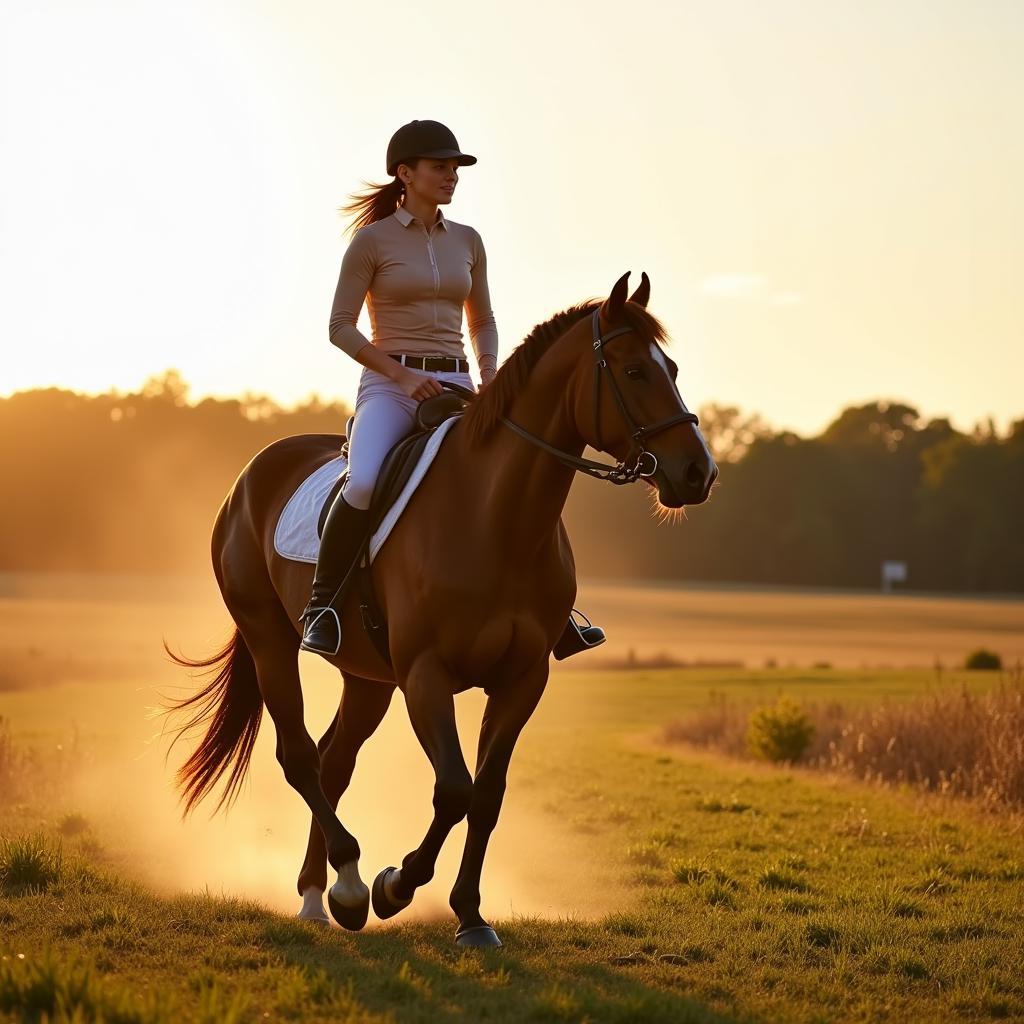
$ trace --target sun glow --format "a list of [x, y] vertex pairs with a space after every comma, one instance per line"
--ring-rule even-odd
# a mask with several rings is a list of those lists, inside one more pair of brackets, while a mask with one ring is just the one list
[[[763, 6], [649, 3], [631, 20], [607, 4], [527, 5], [515, 20], [496, 8], [455, 0], [440, 27], [434, 9], [400, 3], [385, 36], [390, 68], [418, 67], [435, 39], [457, 58], [439, 62], [411, 94], [408, 76], [381, 72], [380, 47], [360, 45], [383, 31], [377, 11], [325, 3], [153, 2], [44, 2], [8, 10], [0, 50], [0, 272], [5, 287], [0, 326], [5, 345], [0, 394], [53, 384], [92, 392], [134, 388], [171, 365], [180, 369], [196, 397], [253, 391], [290, 405], [312, 393], [351, 400], [360, 368], [326, 341], [328, 312], [345, 243], [337, 209], [363, 180], [384, 181], [383, 155], [390, 132], [416, 115], [443, 119], [480, 163], [464, 170], [448, 216], [477, 226], [484, 238], [503, 355], [552, 311], [607, 289], [627, 267], [652, 276], [651, 309], [668, 325], [680, 354], [682, 384], [694, 407], [722, 400], [803, 432], [818, 430], [845, 404], [888, 396], [916, 403], [927, 414], [951, 414], [962, 428], [991, 412], [1001, 424], [1019, 415], [1020, 321], [1016, 268], [1022, 263], [1024, 137], [1003, 127], [1021, 122], [1023, 23], [1014, 5], [953, 5], [929, 12], [925, 33], [915, 10], [819, 6], [788, 19]], [[614, 46], [616, 60], [595, 77], [591, 60]], [[963, 373], [967, 344], [977, 373]]]

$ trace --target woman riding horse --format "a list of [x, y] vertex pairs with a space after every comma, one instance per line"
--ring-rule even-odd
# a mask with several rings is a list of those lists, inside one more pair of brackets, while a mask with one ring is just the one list
[[[400, 913], [434, 874], [440, 850], [454, 826], [467, 820], [464, 852], [449, 902], [459, 921], [456, 942], [468, 946], [500, 945], [500, 939], [481, 914], [481, 876], [490, 835], [498, 822], [514, 745], [546, 689], [551, 657], [570, 617], [577, 590], [572, 550], [561, 517], [576, 472], [584, 472], [618, 485], [644, 480], [667, 508], [706, 502], [719, 471], [677, 386], [677, 366], [664, 349], [668, 332], [648, 310], [649, 278], [629, 295], [626, 272], [603, 299], [577, 303], [536, 326], [458, 418], [369, 568], [388, 633], [387, 658], [360, 627], [359, 603], [351, 593], [336, 608], [347, 638], [335, 655], [323, 655], [344, 677], [338, 713], [318, 744], [307, 731], [299, 663], [300, 612], [310, 592], [312, 567], [275, 551], [275, 527], [292, 496], [309, 475], [338, 456], [339, 434], [302, 434], [277, 440], [255, 455], [235, 480], [216, 517], [211, 544], [214, 574], [235, 628], [228, 642], [212, 656], [196, 660], [171, 655], [180, 664], [214, 671], [212, 681], [171, 707], [187, 716], [177, 735], [203, 727], [203, 736], [178, 773], [187, 812], [226, 780], [218, 807], [231, 804], [245, 778], [265, 708], [274, 723], [277, 761], [312, 815], [305, 858], [297, 880], [302, 919], [327, 922], [323, 896], [336, 922], [353, 931], [365, 926], [371, 904], [381, 919]], [[377, 874], [371, 889], [360, 878], [360, 844], [337, 815], [338, 802], [351, 780], [359, 750], [381, 723], [396, 690], [402, 694], [411, 725], [436, 776], [428, 826], [419, 846]], [[487, 693], [474, 773], [465, 762], [456, 725], [454, 696], [475, 686]], [[615, 466], [581, 457], [587, 445], [614, 457]], [[400, 366], [366, 344], [361, 353]], [[328, 890], [328, 863], [338, 874]]]
[[[496, 373], [498, 338], [489, 296], [485, 250], [477, 230], [445, 218], [438, 206], [451, 203], [458, 178], [457, 167], [477, 163], [476, 157], [461, 152], [452, 131], [435, 120], [413, 120], [394, 133], [387, 150], [387, 172], [395, 178], [347, 207], [358, 214], [354, 236], [343, 259], [329, 324], [329, 340], [363, 365], [348, 451], [347, 480], [333, 502], [324, 523], [311, 596], [301, 616], [305, 625], [301, 648], [325, 655], [336, 655], [341, 645], [341, 622], [337, 609], [342, 590], [369, 527], [369, 508], [380, 466], [391, 447], [414, 429], [419, 401], [443, 393], [441, 381], [475, 390], [463, 349], [461, 325], [465, 305], [469, 330], [484, 386]], [[603, 630], [588, 623], [582, 630], [571, 617], [555, 652], [560, 658], [603, 643]], [[365, 300], [369, 308], [374, 337], [372, 342], [356, 327]]]

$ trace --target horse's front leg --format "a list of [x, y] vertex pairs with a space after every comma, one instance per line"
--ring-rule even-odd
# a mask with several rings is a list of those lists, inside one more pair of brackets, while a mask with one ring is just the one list
[[505, 791], [507, 771], [514, 748], [522, 729], [534, 711], [545, 688], [549, 667], [546, 659], [535, 670], [489, 697], [485, 708], [480, 737], [476, 775], [468, 818], [467, 838], [458, 876], [450, 897], [450, 904], [460, 922], [455, 942], [463, 946], [497, 946], [501, 943], [496, 933], [480, 914], [480, 883], [483, 864], [489, 839], [498, 819]]
[[473, 791], [473, 781], [462, 754], [457, 731], [453, 695], [458, 683], [433, 654], [421, 656], [406, 677], [405, 696], [411, 724], [434, 769], [433, 818], [421, 845], [404, 858], [400, 870], [390, 866], [379, 873], [373, 887], [373, 906], [378, 918], [391, 917], [410, 903], [416, 889], [432, 879], [441, 847], [454, 826], [466, 816]]

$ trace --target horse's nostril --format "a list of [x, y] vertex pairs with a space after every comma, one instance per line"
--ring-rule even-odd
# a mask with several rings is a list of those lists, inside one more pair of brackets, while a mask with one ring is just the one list
[[685, 478], [687, 484], [694, 489], [703, 487], [705, 476], [703, 471], [696, 462], [690, 462], [686, 469]]

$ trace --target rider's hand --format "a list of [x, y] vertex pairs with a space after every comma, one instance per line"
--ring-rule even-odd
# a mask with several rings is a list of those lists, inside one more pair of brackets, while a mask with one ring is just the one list
[[480, 372], [481, 376], [481, 388], [482, 388], [489, 384], [496, 374], [496, 369], [482, 368]]
[[437, 379], [416, 373], [405, 367], [400, 367], [401, 373], [394, 379], [408, 397], [421, 401], [432, 396], [444, 394], [440, 383]]

